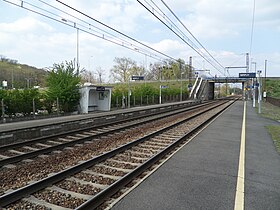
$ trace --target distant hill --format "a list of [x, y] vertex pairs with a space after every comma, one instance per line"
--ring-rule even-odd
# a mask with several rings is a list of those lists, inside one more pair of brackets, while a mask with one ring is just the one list
[[45, 85], [45, 77], [48, 73], [44, 70], [40, 69], [24, 64], [20, 64], [15, 60], [8, 59], [3, 57], [0, 57], [0, 88], [2, 88], [2, 81], [5, 80], [7, 81], [9, 90], [11, 87], [18, 88], [23, 88], [37, 86], [44, 87]]

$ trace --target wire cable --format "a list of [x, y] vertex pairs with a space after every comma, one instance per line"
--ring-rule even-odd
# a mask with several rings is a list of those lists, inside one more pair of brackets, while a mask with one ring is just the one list
[[211, 57], [216, 61], [218, 65], [224, 69], [224, 66], [217, 61], [212, 55], [201, 43], [191, 32], [185, 25], [172, 10], [164, 1], [165, 0], [161, 0], [161, 1], [166, 7], [173, 15], [178, 21], [188, 32], [197, 42], [208, 54]]
[[253, 7], [252, 23], [251, 28], [250, 44], [250, 50], [249, 48], [250, 56], [251, 56], [252, 51], [253, 41], [254, 27], [255, 17], [255, 13], [256, 1], [254, 0]]
[[[22, 4], [27, 2], [25, 1], [20, 1], [21, 3], [21, 5], [19, 5], [13, 2], [6, 0], [2, 0], [5, 2], [9, 3], [13, 5], [24, 9], [34, 13], [40, 15], [44, 17], [52, 20], [63, 24], [77, 29], [81, 31], [89, 34], [99, 38], [103, 39], [107, 41], [125, 48], [139, 53], [147, 56], [159, 61], [162, 61], [162, 59], [157, 58], [156, 55], [153, 55], [142, 52], [133, 48], [131, 48], [115, 41], [109, 39], [104, 36], [95, 34], [84, 29], [80, 28], [77, 27], [78, 24], [74, 25], [68, 23], [63, 21], [64, 20], [59, 20], [57, 19], [42, 13], [26, 7]], [[29, 5], [31, 5], [30, 2]]]
[[76, 12], [81, 14], [86, 17], [104, 26], [121, 35], [142, 45], [168, 58], [176, 61], [176, 59], [170, 56], [155, 49], [139, 41], [134, 38], [127, 35], [108, 25], [88, 15], [68, 5], [64, 3], [59, 0], [56, 0], [56, 1], [65, 6], [71, 9]]
[[214, 65], [204, 56], [196, 49], [185, 40], [176, 32], [169, 26], [163, 21], [154, 13], [140, 1], [138, 0], [136, 1], [140, 4], [155, 17], [162, 23], [177, 36], [185, 43], [201, 56], [205, 60], [218, 71], [222, 74], [225, 74], [220, 70]]

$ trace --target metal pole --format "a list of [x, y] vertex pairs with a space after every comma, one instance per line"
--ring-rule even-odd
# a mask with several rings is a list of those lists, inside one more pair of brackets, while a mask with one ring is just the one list
[[182, 74], [181, 76], [181, 82], [180, 95], [180, 101], [182, 101]]
[[261, 89], [261, 71], [258, 71], [259, 85], [259, 92], [258, 97], [259, 95], [258, 100], [259, 103], [258, 110], [259, 115], [261, 112], [261, 94], [262, 96]]
[[32, 102], [33, 108], [33, 117], [35, 120], [35, 102], [34, 97]]
[[135, 94], [134, 97], [134, 102], [133, 103], [135, 108], [136, 102], [135, 104], [136, 99], [135, 101]]
[[57, 104], [57, 115], [59, 115], [59, 98], [57, 96], [57, 102], [56, 100]]
[[2, 114], [2, 120], [4, 124], [6, 122], [5, 115], [4, 101], [4, 99], [1, 100]]
[[12, 83], [11, 86], [12, 84], [12, 89], [14, 89], [14, 70], [12, 68]]
[[265, 73], [264, 86], [264, 91], [267, 92], [266, 87], [266, 78], [267, 64], [267, 60], [265, 60]]
[[163, 103], [162, 102], [162, 98], [161, 85], [161, 77], [162, 71], [161, 67], [159, 68], [160, 72], [160, 79], [159, 77], [160, 81], [160, 86], [159, 87], [160, 89], [159, 92], [160, 90], [159, 95], [159, 104]]
[[180, 61], [179, 66], [180, 64], [180, 69], [181, 79], [180, 77], [181, 81], [180, 94], [180, 101], [182, 101], [182, 76], [183, 72], [182, 71], [182, 66]]
[[246, 73], [250, 72], [249, 71], [249, 53], [246, 53]]
[[79, 28], [77, 28], [77, 75], [79, 75]]
[[253, 85], [252, 83], [253, 87], [253, 106], [255, 109], [256, 101], [256, 91], [255, 93], [256, 90], [254, 82], [254, 78], [253, 80]]
[[226, 97], [227, 95], [228, 90], [227, 92], [228, 88], [227, 78], [226, 81]]
[[192, 69], [192, 57], [189, 57], [189, 85], [191, 85]]
[[127, 107], [130, 108], [130, 78], [128, 78], [128, 102]]

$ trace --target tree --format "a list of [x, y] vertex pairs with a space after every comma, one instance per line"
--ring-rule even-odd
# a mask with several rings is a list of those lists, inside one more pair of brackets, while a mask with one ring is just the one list
[[67, 112], [75, 111], [77, 107], [80, 97], [78, 86], [80, 82], [81, 78], [76, 74], [74, 62], [67, 62], [66, 60], [66, 63], [56, 64], [53, 65], [53, 67], [48, 75], [46, 80], [48, 88], [47, 93], [47, 97], [49, 100], [56, 101], [58, 98], [59, 102], [60, 110]]
[[92, 83], [96, 83], [96, 79], [93, 72], [92, 72], [88, 70], [84, 70], [80, 72], [81, 76], [81, 79], [82, 83], [88, 82]]
[[116, 63], [111, 70], [111, 76], [112, 76], [114, 81], [121, 82], [128, 82], [129, 79], [132, 75], [136, 67], [136, 62], [129, 58], [123, 57], [124, 58], [120, 58], [116, 57], [114, 60], [115, 64]]
[[184, 76], [182, 77], [186, 78], [188, 75], [189, 70], [189, 66], [184, 63], [186, 62], [182, 59], [178, 59], [177, 61], [171, 60], [166, 60], [162, 63], [158, 62], [153, 64], [150, 64], [150, 69], [148, 73], [147, 74], [147, 80], [160, 80], [160, 76], [161, 78], [161, 80], [173, 80], [177, 79], [177, 80], [181, 78], [181, 74], [182, 72]]
[[103, 83], [102, 76], [104, 76], [104, 70], [100, 67], [99, 66], [96, 70], [98, 79], [97, 80], [99, 84]]
[[148, 73], [147, 71], [146, 80], [158, 81], [160, 78], [160, 69], [162, 65], [160, 65], [162, 64], [158, 62], [156, 63], [150, 63], [150, 67]]

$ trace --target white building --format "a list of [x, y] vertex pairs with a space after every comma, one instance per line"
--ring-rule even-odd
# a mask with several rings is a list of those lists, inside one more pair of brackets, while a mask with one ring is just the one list
[[80, 100], [80, 108], [79, 112], [82, 113], [88, 113], [94, 111], [110, 111], [111, 103], [111, 99], [112, 87], [104, 86], [99, 86], [86, 83], [85, 86], [81, 87], [80, 90], [81, 97]]

